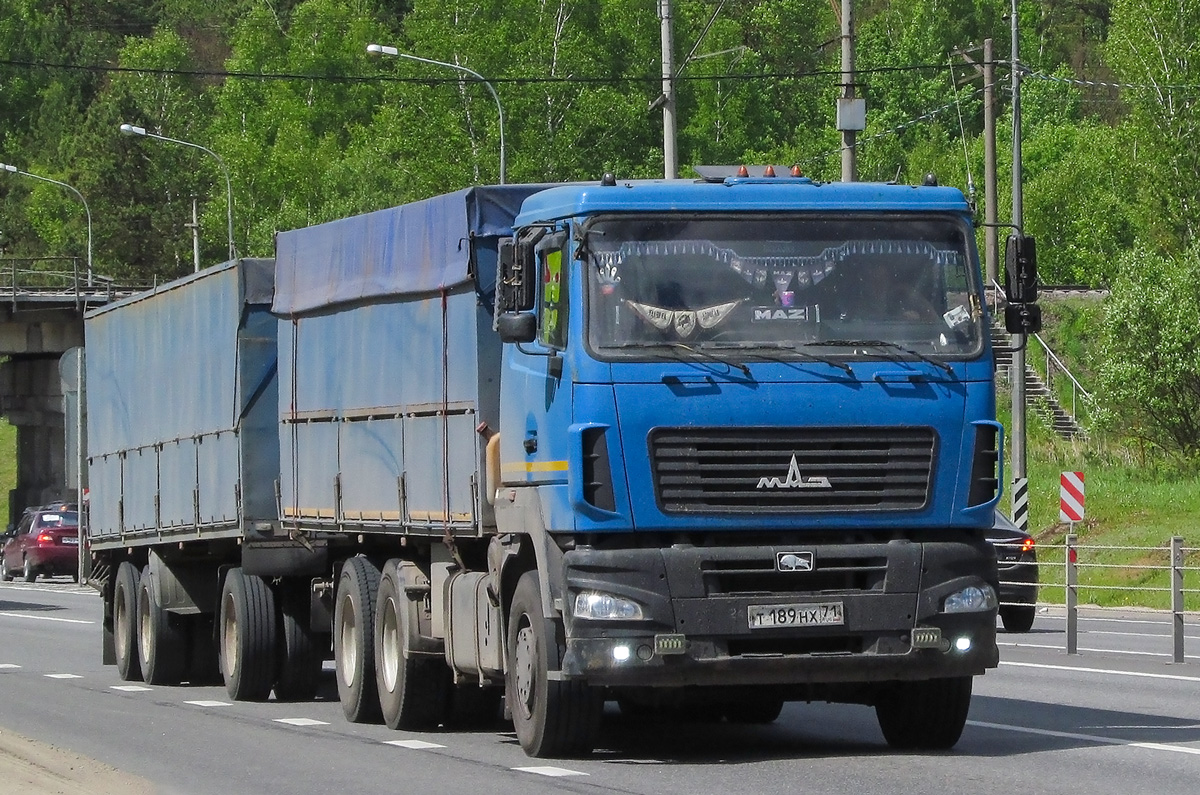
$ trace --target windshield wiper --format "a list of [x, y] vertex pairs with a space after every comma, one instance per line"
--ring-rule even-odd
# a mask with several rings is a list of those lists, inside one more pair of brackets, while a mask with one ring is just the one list
[[668, 347], [685, 350], [699, 357], [714, 361], [739, 370], [748, 378], [752, 378], [751, 372], [747, 365], [717, 355], [707, 350], [694, 347], [681, 342], [668, 341], [661, 344]]
[[778, 356], [770, 356], [759, 352], [764, 350], [787, 351], [794, 353], [809, 361], [822, 363], [834, 368], [839, 369], [852, 376], [853, 372], [849, 364], [834, 359], [809, 352], [801, 349], [813, 343], [806, 343], [795, 344], [784, 342], [747, 341], [738, 343], [715, 344], [709, 347], [719, 349], [732, 349], [743, 350], [777, 362], [786, 363], [786, 360]]
[[811, 344], [835, 347], [869, 347], [902, 352], [939, 368], [948, 374], [953, 375], [953, 369], [945, 363], [930, 357], [915, 350], [894, 342], [876, 339], [834, 339]]

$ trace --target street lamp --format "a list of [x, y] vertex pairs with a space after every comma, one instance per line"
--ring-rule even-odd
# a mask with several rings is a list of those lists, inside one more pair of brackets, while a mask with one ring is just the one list
[[227, 194], [227, 221], [229, 256], [230, 260], [236, 259], [237, 255], [234, 242], [232, 209], [233, 201], [230, 174], [223, 160], [213, 151], [197, 144], [148, 132], [145, 128], [126, 123], [122, 123], [119, 128], [121, 133], [130, 136], [139, 136], [151, 138], [198, 149], [212, 156], [220, 166], [226, 182]]
[[417, 56], [401, 52], [395, 47], [376, 44], [367, 44], [367, 53], [388, 55], [420, 62], [447, 67], [469, 75], [483, 84], [491, 94], [496, 104], [499, 118], [499, 184], [505, 184], [506, 176], [506, 162], [504, 136], [504, 116], [503, 109], [496, 91], [492, 85], [478, 73], [468, 68], [455, 64]]
[[92, 254], [92, 223], [89, 209], [86, 201], [82, 194], [72, 186], [64, 182], [23, 171], [12, 165], [0, 163], [0, 170], [18, 174], [63, 187], [75, 194], [84, 207], [87, 220], [87, 286], [91, 287], [93, 283]]

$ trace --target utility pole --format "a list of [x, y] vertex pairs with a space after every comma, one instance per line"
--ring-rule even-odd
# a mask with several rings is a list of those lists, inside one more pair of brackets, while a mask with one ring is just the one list
[[678, 159], [676, 141], [676, 121], [675, 117], [676, 103], [674, 86], [673, 37], [673, 25], [671, 0], [659, 0], [659, 13], [661, 24], [662, 70], [662, 93], [661, 101], [663, 112], [664, 168], [666, 179], [678, 179]]
[[[1026, 407], [1025, 354], [1027, 334], [1012, 334], [1012, 427], [1011, 440], [1012, 464], [1012, 516], [1014, 523], [1023, 530], [1028, 529], [1028, 489], [1026, 463]], [[1019, 235], [1023, 232], [1020, 92], [1021, 78], [1019, 49], [1018, 0], [1011, 0], [1011, 64], [1013, 129], [1012, 138], [1013, 165], [1012, 170], [1012, 222]]]
[[999, 249], [998, 244], [998, 220], [995, 79], [995, 57], [993, 39], [987, 38], [983, 45], [985, 179], [985, 272], [989, 287], [999, 281], [998, 266]]
[[843, 182], [857, 181], [856, 143], [856, 135], [858, 131], [865, 129], [865, 100], [856, 97], [855, 56], [853, 0], [841, 0], [841, 52], [842, 74], [842, 97], [838, 100], [837, 115], [837, 128], [842, 132], [842, 173], [841, 178]]

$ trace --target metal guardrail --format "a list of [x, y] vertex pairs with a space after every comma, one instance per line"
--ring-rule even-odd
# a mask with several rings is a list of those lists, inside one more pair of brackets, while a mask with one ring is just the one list
[[[1067, 534], [1062, 544], [1037, 544], [1039, 558], [1037, 564], [1039, 570], [1038, 601], [1032, 606], [1053, 605], [1066, 607], [1066, 653], [1078, 655], [1078, 642], [1081, 594], [1086, 602], [1089, 595], [1105, 593], [1131, 595], [1129, 607], [1160, 607], [1164, 605], [1171, 624], [1172, 658], [1175, 663], [1184, 663], [1185, 616], [1190, 613], [1200, 620], [1200, 565], [1188, 565], [1187, 560], [1200, 558], [1200, 547], [1185, 547], [1183, 537], [1172, 537], [1165, 545], [1153, 547], [1079, 544], [1076, 534]], [[1102, 571], [1131, 573], [1131, 584], [1100, 583], [1088, 575]], [[1043, 601], [1040, 597], [1047, 591], [1062, 594], [1062, 602]], [[1022, 585], [1025, 581], [1006, 581], [1002, 585]], [[1031, 606], [1026, 603], [1004, 602], [1005, 605]], [[1051, 552], [1051, 560], [1046, 560], [1046, 551]]]
[[142, 286], [119, 286], [112, 277], [81, 271], [79, 257], [15, 258], [0, 258], [0, 300], [8, 301], [15, 312], [21, 305], [44, 303], [74, 303], [77, 310], [108, 303], [149, 288]]

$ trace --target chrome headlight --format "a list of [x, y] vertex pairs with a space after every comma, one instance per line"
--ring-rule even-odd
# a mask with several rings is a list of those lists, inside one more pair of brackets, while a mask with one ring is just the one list
[[943, 606], [943, 613], [958, 613], [979, 612], [996, 609], [998, 605], [998, 601], [995, 591], [989, 584], [980, 586], [968, 586], [946, 597]]
[[575, 618], [593, 620], [642, 620], [644, 616], [641, 606], [632, 600], [601, 592], [586, 591], [578, 594], [575, 599], [573, 614]]

